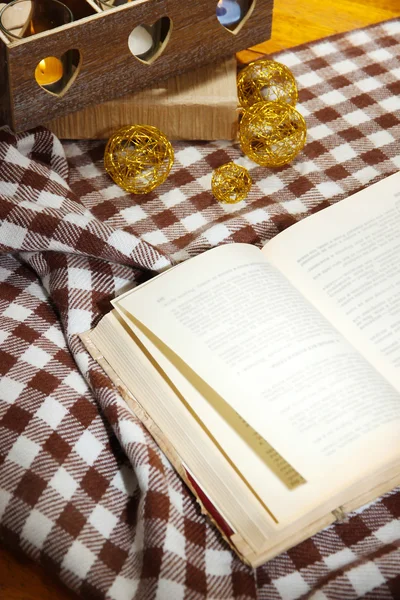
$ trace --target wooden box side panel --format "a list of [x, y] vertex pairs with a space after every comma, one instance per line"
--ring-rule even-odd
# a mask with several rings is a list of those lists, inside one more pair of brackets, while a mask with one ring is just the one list
[[[255, 0], [251, 14], [244, 25], [236, 35], [222, 27], [215, 16], [216, 0], [198, 0], [189, 4], [190, 10], [182, 11], [182, 0], [138, 0], [120, 8], [92, 16], [57, 30], [18, 42], [8, 47], [10, 59], [9, 70], [10, 85], [13, 96], [13, 118], [15, 130], [20, 131], [65, 114], [79, 110], [86, 106], [119, 97], [150, 86], [164, 79], [232, 55], [235, 52], [265, 40], [270, 36], [272, 13], [272, 0]], [[39, 61], [48, 56], [60, 56], [70, 49], [78, 49], [81, 54], [81, 64], [78, 76], [65, 94], [58, 97], [51, 95], [39, 87], [34, 78], [34, 72]], [[144, 64], [131, 54], [128, 47], [128, 36], [138, 24], [153, 23], [164, 16], [169, 16], [172, 22], [172, 32], [163, 54], [151, 64]]]
[[13, 127], [11, 104], [9, 84], [8, 69], [9, 60], [8, 57], [8, 49], [6, 45], [0, 41], [0, 125], [8, 124]]

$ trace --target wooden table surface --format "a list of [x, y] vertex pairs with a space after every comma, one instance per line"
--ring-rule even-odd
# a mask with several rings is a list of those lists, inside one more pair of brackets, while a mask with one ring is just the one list
[[[240, 53], [238, 59], [244, 63], [256, 59], [263, 54], [267, 54], [330, 35], [362, 27], [395, 17], [400, 17], [400, 0], [315, 0], [275, 0], [272, 39], [251, 49]], [[5, 600], [74, 600], [78, 597], [56, 581], [40, 567], [35, 565], [26, 559], [19, 558], [0, 548], [0, 599]]]

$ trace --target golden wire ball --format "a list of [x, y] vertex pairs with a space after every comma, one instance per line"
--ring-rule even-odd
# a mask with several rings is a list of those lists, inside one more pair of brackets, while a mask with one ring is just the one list
[[303, 116], [294, 108], [288, 104], [275, 102], [259, 102], [244, 113], [239, 126], [239, 140], [243, 153], [259, 165], [267, 167], [280, 167], [290, 162], [301, 150], [305, 146], [307, 128]]
[[230, 162], [221, 166], [214, 170], [211, 183], [212, 191], [216, 199], [223, 203], [236, 203], [245, 199], [251, 189], [252, 181], [248, 171], [245, 167]]
[[285, 102], [295, 107], [298, 97], [298, 93], [295, 80], [290, 70], [284, 65], [278, 62], [271, 60], [264, 59], [251, 63], [242, 70], [238, 77], [237, 83], [239, 103], [242, 107], [246, 109], [258, 102], [262, 101], [269, 102], [274, 101]]
[[147, 194], [164, 182], [171, 170], [174, 159], [174, 152], [171, 144], [163, 133], [153, 126], [143, 125], [134, 125], [121, 128], [110, 137], [106, 146], [104, 157], [104, 165], [107, 172], [118, 185], [126, 191], [136, 194]]

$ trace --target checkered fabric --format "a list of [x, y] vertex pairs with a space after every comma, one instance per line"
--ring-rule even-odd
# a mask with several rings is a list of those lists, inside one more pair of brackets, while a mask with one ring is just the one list
[[[81, 345], [77, 334], [91, 328], [110, 307], [108, 301], [128, 285], [136, 284], [160, 270], [221, 243], [244, 242], [259, 245], [298, 220], [400, 169], [400, 20], [396, 20], [281, 53], [276, 58], [290, 67], [300, 88], [300, 109], [308, 123], [308, 143], [293, 164], [273, 171], [250, 163], [233, 143], [175, 144], [175, 165], [169, 178], [160, 188], [146, 196], [131, 196], [112, 183], [102, 168], [104, 142], [61, 142], [42, 128], [16, 136], [4, 129], [0, 131], [0, 357], [0, 536], [6, 546], [19, 549], [48, 568], [85, 599], [142, 600], [260, 599], [293, 600], [306, 597], [315, 600], [387, 599], [400, 598], [400, 494], [395, 491], [354, 514], [344, 523], [336, 524], [254, 571], [242, 564], [200, 512], [194, 500], [158, 448]], [[250, 168], [254, 184], [248, 200], [236, 205], [219, 205], [210, 193], [211, 170], [231, 159]]]

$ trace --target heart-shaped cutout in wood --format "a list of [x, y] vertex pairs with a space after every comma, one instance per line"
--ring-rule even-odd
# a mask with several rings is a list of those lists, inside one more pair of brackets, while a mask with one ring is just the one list
[[79, 72], [81, 65], [81, 55], [78, 49], [70, 49], [59, 58], [54, 56], [49, 56], [41, 60], [35, 68], [35, 79], [38, 84], [43, 90], [52, 95], [59, 97], [67, 93], [74, 82]]
[[253, 12], [256, 0], [218, 0], [217, 4], [216, 13], [217, 18], [220, 24], [231, 33], [236, 35], [245, 24]]
[[154, 62], [164, 51], [168, 43], [172, 30], [172, 22], [168, 16], [164, 16], [151, 25], [142, 24], [135, 27], [129, 36], [128, 41], [128, 47], [133, 56], [143, 63], [150, 64]]

